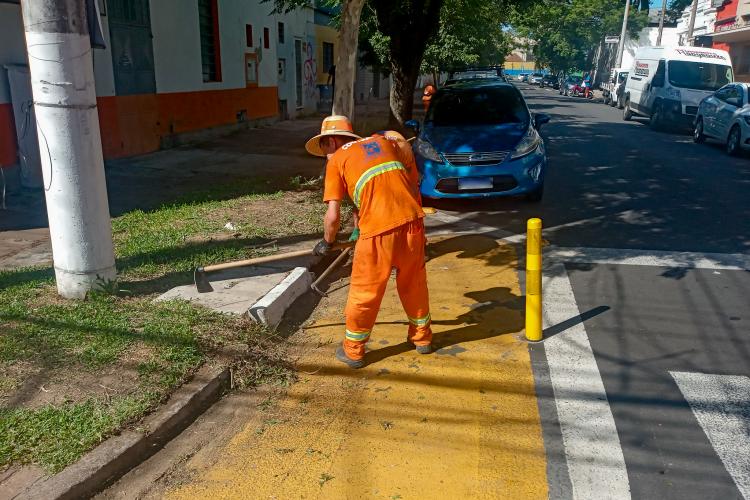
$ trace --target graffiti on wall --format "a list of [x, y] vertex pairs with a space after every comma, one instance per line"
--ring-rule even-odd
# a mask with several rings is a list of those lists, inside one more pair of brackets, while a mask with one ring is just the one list
[[308, 41], [303, 43], [302, 47], [303, 55], [303, 85], [305, 94], [307, 98], [314, 99], [316, 95], [317, 66], [314, 53], [314, 42], [308, 39]]

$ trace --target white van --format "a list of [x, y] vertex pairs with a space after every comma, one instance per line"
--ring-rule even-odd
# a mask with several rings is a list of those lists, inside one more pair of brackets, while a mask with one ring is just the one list
[[624, 106], [623, 119], [627, 121], [635, 114], [649, 117], [652, 128], [659, 129], [668, 124], [677, 125], [692, 125], [702, 99], [733, 80], [732, 64], [729, 55], [726, 51], [699, 47], [641, 47], [636, 51], [635, 60], [629, 74], [624, 93]]

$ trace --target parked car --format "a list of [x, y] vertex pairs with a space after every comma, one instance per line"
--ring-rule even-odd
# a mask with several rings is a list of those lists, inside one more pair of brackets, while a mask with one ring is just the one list
[[708, 138], [716, 139], [726, 144], [726, 152], [731, 155], [737, 155], [744, 149], [750, 149], [750, 105], [748, 99], [750, 89], [748, 83], [731, 83], [721, 88], [710, 96], [703, 99], [699, 105], [694, 128], [694, 142], [701, 143]]
[[557, 76], [553, 75], [546, 75], [541, 79], [540, 87], [550, 87], [554, 89], [559, 89], [559, 81]]
[[549, 121], [549, 116], [544, 114], [531, 114], [521, 92], [512, 84], [477, 80], [472, 82], [464, 82], [440, 89], [434, 97], [423, 124], [413, 119], [405, 124], [417, 134], [414, 149], [421, 178], [420, 191], [425, 198], [468, 198], [521, 195], [532, 201], [538, 201], [542, 198], [547, 161], [544, 143], [538, 131], [543, 124]]
[[516, 80], [522, 82], [526, 82], [528, 79], [529, 74], [523, 73], [521, 73], [517, 75]]
[[695, 121], [699, 104], [702, 100], [733, 80], [732, 64], [729, 53], [722, 50], [699, 47], [639, 47], [636, 52], [633, 68], [628, 77], [624, 92], [623, 120], [628, 121], [635, 114], [650, 118], [650, 126], [654, 129], [672, 128], [681, 125], [691, 126]]
[[629, 70], [624, 68], [616, 68], [611, 71], [609, 79], [600, 86], [604, 96], [604, 104], [614, 107], [623, 108], [623, 101], [624, 89], [628, 78]]
[[568, 96], [573, 94], [576, 88], [578, 88], [583, 83], [583, 78], [578, 76], [567, 76], [564, 80], [559, 87], [559, 94], [562, 95]]
[[532, 85], [540, 85], [544, 76], [542, 73], [533, 73], [529, 76], [528, 81], [528, 83]]

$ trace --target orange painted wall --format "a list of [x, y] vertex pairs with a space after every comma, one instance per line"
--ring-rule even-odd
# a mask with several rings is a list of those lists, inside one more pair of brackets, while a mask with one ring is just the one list
[[12, 105], [8, 103], [6, 104], [0, 104], [0, 167], [15, 164], [17, 156], [17, 144], [14, 119], [13, 114]]
[[158, 150], [163, 136], [188, 132], [219, 126], [237, 123], [237, 114], [244, 110], [247, 119], [272, 117], [278, 115], [278, 89], [274, 87], [256, 87], [250, 88], [193, 92], [107, 97], [98, 97], [98, 103], [104, 158], [115, 158], [141, 154]]
[[[257, 87], [252, 88], [161, 94], [146, 94], [129, 96], [97, 97], [104, 158], [117, 158], [142, 154], [159, 150], [162, 136], [189, 132], [224, 125], [237, 123], [237, 114], [244, 109], [247, 120], [274, 117], [278, 112], [278, 91], [276, 87]], [[15, 127], [11, 104], [0, 104], [0, 166], [14, 164], [17, 160]]]

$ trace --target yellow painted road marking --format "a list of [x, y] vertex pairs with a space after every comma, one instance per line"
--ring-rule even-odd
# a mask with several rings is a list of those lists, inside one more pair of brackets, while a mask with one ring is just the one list
[[512, 247], [482, 236], [460, 236], [431, 244], [432, 259], [427, 263], [435, 344], [442, 350], [429, 356], [418, 355], [405, 341], [408, 325], [391, 282], [370, 341], [369, 366], [356, 372], [335, 361], [333, 354], [344, 333], [342, 309], [346, 290], [337, 291], [316, 315], [316, 323], [301, 336], [306, 350], [298, 365], [303, 374], [261, 426], [249, 426], [235, 436], [209, 468], [194, 466], [188, 483], [167, 493], [171, 498], [314, 498], [337, 499], [378, 498], [388, 499], [547, 498], [546, 463], [528, 350], [519, 333], [523, 327], [523, 303], [517, 279], [517, 258]]

